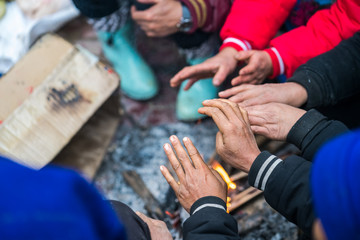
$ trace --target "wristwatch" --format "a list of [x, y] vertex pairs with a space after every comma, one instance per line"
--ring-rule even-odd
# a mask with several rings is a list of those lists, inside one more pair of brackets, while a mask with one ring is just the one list
[[192, 29], [193, 23], [191, 15], [189, 10], [186, 6], [182, 4], [182, 16], [180, 20], [176, 25], [180, 32], [188, 32]]

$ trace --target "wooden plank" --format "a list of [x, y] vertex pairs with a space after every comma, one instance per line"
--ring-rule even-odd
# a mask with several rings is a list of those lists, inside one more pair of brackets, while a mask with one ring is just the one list
[[91, 180], [93, 179], [107, 151], [109, 145], [116, 131], [120, 120], [119, 109], [119, 95], [113, 95], [100, 108], [80, 130], [61, 152], [56, 156], [52, 163], [58, 165], [71, 168], [77, 170], [85, 177]]
[[146, 186], [142, 179], [135, 171], [130, 170], [128, 171], [124, 171], [122, 174], [125, 180], [134, 190], [143, 200], [145, 203], [145, 208], [150, 216], [157, 219], [163, 220], [164, 218], [164, 214], [159, 203]]
[[248, 174], [242, 171], [240, 171], [230, 176], [230, 179], [233, 181], [235, 181], [248, 177]]
[[[57, 154], [70, 140], [76, 133], [118, 86], [119, 80], [118, 76], [109, 72], [103, 64], [97, 62], [97, 59], [89, 54], [70, 45], [69, 49], [64, 56], [58, 59], [58, 63], [52, 70], [31, 93], [14, 111], [9, 114], [0, 126], [0, 153], [12, 158], [22, 164], [35, 168], [41, 168], [53, 159]], [[38, 65], [33, 65], [34, 57], [30, 58], [26, 55], [23, 60], [22, 65], [31, 65], [35, 69], [48, 61], [53, 52], [52, 48], [42, 52], [42, 56], [37, 55]], [[4, 83], [8, 84], [11, 80], [17, 82], [18, 67], [16, 66], [0, 82], [0, 90]], [[67, 42], [61, 38], [51, 35], [43, 38], [38, 44], [43, 44], [48, 41]], [[0, 96], [0, 102], [7, 101], [4, 96]], [[18, 98], [10, 98], [16, 102]], [[42, 48], [36, 45], [35, 49]], [[5, 109], [4, 114], [9, 110]], [[56, 43], [52, 47], [57, 47]]]
[[243, 192], [242, 192], [240, 196], [236, 197], [236, 200], [230, 202], [230, 206], [228, 207], [228, 211], [231, 212], [247, 203], [252, 200], [256, 198], [258, 196], [263, 193], [262, 191], [251, 187], [249, 188]]

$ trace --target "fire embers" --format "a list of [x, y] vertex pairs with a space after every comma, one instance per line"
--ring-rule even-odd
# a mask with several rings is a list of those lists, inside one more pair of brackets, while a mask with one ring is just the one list
[[[246, 183], [247, 174], [243, 172], [238, 172], [230, 177], [226, 170], [222, 167], [220, 163], [215, 160], [211, 160], [211, 165], [222, 177], [228, 186], [227, 209], [228, 212], [231, 212], [236, 209], [260, 195], [262, 192], [252, 187], [248, 186], [247, 181]], [[238, 184], [234, 183], [237, 182]]]

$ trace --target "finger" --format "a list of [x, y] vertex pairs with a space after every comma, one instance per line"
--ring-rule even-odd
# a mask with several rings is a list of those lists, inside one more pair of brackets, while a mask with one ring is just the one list
[[234, 123], [238, 122], [239, 118], [231, 105], [236, 103], [234, 103], [229, 101], [230, 100], [224, 101], [219, 99], [216, 99], [212, 100], [207, 100], [203, 102], [203, 105], [206, 106], [211, 107], [215, 107], [219, 109], [223, 112], [226, 117], [226, 118], [230, 120], [230, 122]]
[[218, 99], [221, 101], [226, 103], [230, 105], [239, 119], [242, 119], [243, 117], [240, 109], [237, 103], [231, 101], [226, 99]]
[[190, 170], [191, 172], [194, 168], [186, 152], [178, 138], [174, 135], [173, 134], [170, 138], [171, 143], [173, 146], [175, 150], [176, 154], [184, 169], [185, 174], [189, 173]]
[[187, 82], [185, 87], [184, 88], [185, 92], [186, 91], [191, 88], [191, 86], [199, 79], [194, 78], [190, 78], [192, 79], [188, 79], [190, 80]]
[[130, 12], [131, 10], [131, 16], [134, 21], [138, 23], [142, 21], [145, 21], [144, 16], [144, 12], [142, 11], [138, 11], [135, 6], [131, 6]]
[[222, 82], [223, 83], [227, 76], [228, 76], [229, 72], [228, 68], [224, 67], [225, 66], [220, 66], [213, 79], [213, 83], [215, 86], [219, 86]]
[[254, 52], [250, 50], [251, 51], [242, 51], [238, 53], [235, 57], [238, 61], [245, 61], [249, 59], [252, 55]]
[[209, 167], [209, 168], [213, 174], [218, 180], [219, 181], [224, 184], [225, 182], [221, 176], [216, 170], [211, 167]]
[[223, 98], [227, 98], [236, 94], [243, 91], [244, 89], [243, 85], [239, 86], [237, 86], [227, 89], [223, 91], [219, 92], [219, 96]]
[[210, 64], [203, 63], [193, 66], [186, 67], [179, 72], [170, 80], [170, 84], [172, 87], [176, 87], [180, 85], [181, 82], [189, 78], [203, 78], [212, 77], [214, 74], [214, 69], [215, 71], [218, 67]]
[[212, 107], [203, 107], [198, 109], [198, 112], [201, 114], [207, 115], [207, 116], [211, 117], [221, 132], [225, 132], [224, 131], [226, 128], [227, 124], [229, 124], [229, 121], [225, 115], [220, 109]]
[[233, 79], [232, 78], [231, 84], [234, 86], [241, 84], [248, 83], [252, 81], [256, 80], [256, 74], [258, 73], [251, 73], [253, 74], [246, 75], [242, 75], [237, 77]]
[[181, 182], [185, 177], [185, 173], [181, 165], [181, 164], [177, 158], [173, 150], [169, 144], [167, 143], [165, 144], [164, 145], [164, 150], [168, 158], [171, 165], [179, 179]]
[[177, 190], [179, 186], [178, 184], [169, 171], [165, 166], [160, 166], [160, 169], [162, 174], [168, 183], [175, 192], [176, 194], [177, 192]]
[[187, 150], [188, 154], [190, 157], [196, 169], [200, 168], [202, 165], [206, 165], [205, 164], [203, 160], [203, 159], [197, 149], [193, 144], [191, 140], [187, 137], [186, 136], [183, 140], [185, 146]]
[[253, 125], [252, 124], [251, 129], [253, 132], [253, 133], [261, 135], [267, 137], [269, 137], [268, 130], [266, 127]]
[[257, 97], [248, 97], [244, 99], [241, 103], [241, 107], [246, 108], [253, 106], [262, 105], [270, 102], [270, 101], [260, 96], [255, 96]]
[[136, 212], [136, 213], [147, 225], [151, 224], [151, 219], [142, 213], [140, 212]]
[[222, 133], [219, 131], [218, 133], [217, 131], [216, 138], [216, 150], [219, 155], [221, 151], [224, 147], [224, 141]]
[[257, 71], [258, 71], [258, 64], [257, 64], [253, 61], [249, 60], [251, 61], [244, 67], [239, 71], [239, 72], [240, 77], [242, 75], [247, 75], [252, 74]]
[[243, 119], [248, 126], [250, 126], [250, 123], [248, 113], [244, 108], [239, 107], [239, 109], [243, 118]]

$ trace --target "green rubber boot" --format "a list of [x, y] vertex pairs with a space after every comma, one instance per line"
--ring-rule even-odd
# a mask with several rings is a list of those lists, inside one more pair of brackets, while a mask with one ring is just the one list
[[[212, 78], [204, 79], [195, 82], [189, 90], [185, 91], [183, 89], [188, 81], [188, 80], [184, 81], [181, 85], [177, 98], [176, 107], [176, 114], [178, 119], [184, 121], [193, 121], [201, 118], [205, 118], [207, 116], [198, 113], [198, 109], [202, 106], [202, 102], [207, 99], [212, 99], [217, 97], [219, 91], [217, 86], [216, 88], [212, 83]], [[207, 59], [196, 59], [189, 61], [190, 65], [194, 65], [199, 64]]]
[[0, 19], [5, 15], [6, 11], [6, 5], [5, 0], [0, 0]]
[[118, 31], [114, 33], [102, 32], [98, 32], [99, 41], [101, 41], [104, 53], [107, 58], [112, 64], [115, 70], [121, 76], [121, 90], [129, 97], [136, 100], [147, 100], [153, 97], [157, 94], [159, 89], [157, 81], [153, 72], [137, 51], [131, 42], [132, 30], [131, 23], [128, 23]]

